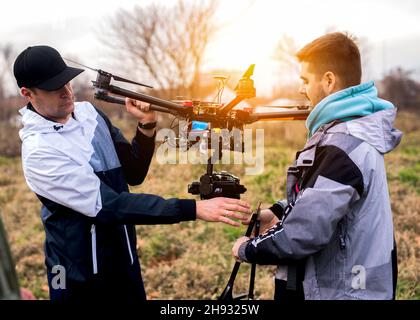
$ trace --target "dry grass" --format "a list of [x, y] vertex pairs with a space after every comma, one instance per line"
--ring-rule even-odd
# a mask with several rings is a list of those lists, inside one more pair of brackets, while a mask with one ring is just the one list
[[[233, 241], [244, 233], [244, 227], [239, 229], [215, 223], [191, 222], [176, 225], [138, 226], [138, 250], [142, 264], [144, 278], [149, 299], [215, 299], [221, 292], [229, 276], [233, 263], [230, 252]], [[420, 116], [401, 113], [396, 124], [406, 133], [401, 145], [396, 151], [386, 156], [390, 191], [397, 239], [399, 250], [399, 267], [400, 271], [398, 299], [420, 299], [420, 194], [419, 190]], [[39, 215], [40, 206], [35, 196], [28, 190], [23, 177], [19, 158], [0, 158], [0, 213], [7, 229], [21, 284], [33, 291], [38, 298], [49, 298], [44, 265], [43, 248], [44, 235]], [[265, 125], [265, 169], [263, 174], [256, 176], [244, 176], [244, 166], [228, 166], [222, 167], [240, 176], [248, 189], [243, 198], [255, 206], [261, 200], [266, 206], [276, 199], [283, 197], [286, 169], [298, 148], [304, 144], [305, 136], [303, 124], [291, 123], [287, 124], [273, 123]], [[204, 166], [182, 165], [159, 165], [154, 159], [148, 176], [142, 186], [132, 189], [133, 192], [155, 193], [167, 197], [193, 197], [187, 193], [187, 184], [196, 179], [204, 172]], [[271, 299], [273, 295], [273, 275], [275, 267], [258, 267], [255, 294], [258, 299]], [[243, 266], [237, 280], [236, 291], [245, 292], [248, 285], [249, 266]]]

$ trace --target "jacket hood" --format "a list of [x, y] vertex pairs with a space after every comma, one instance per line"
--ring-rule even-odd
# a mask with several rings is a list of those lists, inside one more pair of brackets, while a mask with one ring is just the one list
[[327, 130], [330, 132], [344, 132], [365, 141], [373, 146], [381, 153], [386, 153], [394, 149], [400, 142], [402, 136], [402, 132], [392, 127], [396, 116], [397, 110], [392, 103], [378, 97], [377, 90], [373, 81], [344, 89], [326, 97], [318, 103], [307, 118], [306, 125], [309, 131], [308, 135], [311, 137], [320, 127], [337, 120], [343, 123], [334, 126]]
[[84, 102], [76, 102], [74, 110], [73, 115], [67, 122], [68, 123], [63, 124], [49, 120], [45, 118], [36, 112], [29, 109], [25, 106], [19, 110], [20, 115], [21, 113], [23, 128], [19, 132], [20, 139], [23, 141], [28, 137], [32, 135], [39, 134], [48, 134], [61, 133], [67, 131], [73, 130], [79, 126], [78, 123], [82, 122], [86, 120], [86, 116], [80, 110], [83, 106]]
[[329, 129], [328, 132], [340, 132], [349, 134], [368, 143], [377, 149], [380, 153], [384, 154], [389, 152], [396, 148], [400, 142], [403, 135], [401, 131], [393, 127], [394, 122], [397, 112], [397, 108], [393, 108], [376, 112], [370, 115], [336, 125]]
[[363, 117], [382, 110], [394, 108], [391, 102], [378, 98], [377, 91], [373, 81], [344, 89], [334, 93], [326, 97], [317, 104], [308, 117], [306, 121], [306, 125], [309, 131], [309, 138], [323, 125], [335, 120], [346, 121], [359, 117]]

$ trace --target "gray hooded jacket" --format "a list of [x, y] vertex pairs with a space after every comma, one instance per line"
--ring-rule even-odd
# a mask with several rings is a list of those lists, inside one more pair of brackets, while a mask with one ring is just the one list
[[281, 221], [264, 234], [243, 244], [239, 250], [239, 256], [242, 260], [262, 264], [272, 264], [283, 265], [292, 260], [306, 259], [304, 279], [303, 284], [305, 299], [391, 299], [393, 294], [393, 274], [391, 254], [394, 240], [393, 225], [384, 160], [384, 154], [394, 149], [400, 141], [402, 133], [392, 127], [396, 114], [396, 108], [381, 111], [349, 121], [340, 123], [335, 122], [324, 125], [309, 139], [303, 150], [297, 153], [296, 162], [288, 169], [287, 187], [288, 205]]

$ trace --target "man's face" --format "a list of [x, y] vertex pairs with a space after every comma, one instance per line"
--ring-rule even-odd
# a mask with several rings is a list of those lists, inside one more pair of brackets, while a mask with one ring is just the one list
[[319, 102], [329, 94], [325, 89], [325, 83], [324, 85], [325, 80], [323, 76], [313, 73], [309, 71], [310, 63], [305, 61], [301, 62], [301, 73], [300, 77], [302, 81], [298, 92], [302, 94], [310, 101], [312, 106], [316, 106]]
[[69, 118], [71, 114], [74, 110], [74, 99], [73, 90], [69, 81], [66, 85], [59, 89], [54, 91], [47, 91], [39, 89], [34, 90], [26, 89], [30, 93], [29, 95], [23, 94], [27, 96], [34, 107], [40, 114], [58, 122], [65, 122]]

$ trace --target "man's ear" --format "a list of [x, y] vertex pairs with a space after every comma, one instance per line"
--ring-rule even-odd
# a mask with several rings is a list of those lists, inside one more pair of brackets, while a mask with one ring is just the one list
[[329, 71], [327, 71], [323, 76], [322, 81], [322, 85], [324, 90], [324, 94], [329, 95], [337, 91], [338, 91], [338, 80], [336, 76], [333, 72]]
[[33, 92], [29, 89], [25, 87], [22, 87], [20, 90], [21, 95], [29, 99], [31, 99], [33, 96]]

